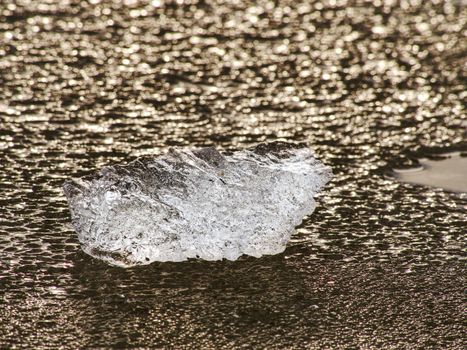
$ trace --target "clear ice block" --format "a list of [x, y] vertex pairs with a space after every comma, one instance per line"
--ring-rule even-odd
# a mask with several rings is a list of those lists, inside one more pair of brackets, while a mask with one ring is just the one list
[[222, 154], [212, 147], [196, 150], [172, 149], [165, 155], [138, 159], [126, 165], [106, 166], [93, 175], [64, 182], [63, 190], [68, 200], [73, 224], [84, 251], [88, 254], [114, 265], [126, 267], [160, 261], [181, 261], [191, 258], [210, 260], [230, 259], [235, 260], [243, 254], [258, 257], [282, 252], [295, 228], [305, 217], [313, 212], [316, 204], [313, 197], [332, 177], [331, 169], [315, 159], [307, 146], [275, 141], [231, 154]]

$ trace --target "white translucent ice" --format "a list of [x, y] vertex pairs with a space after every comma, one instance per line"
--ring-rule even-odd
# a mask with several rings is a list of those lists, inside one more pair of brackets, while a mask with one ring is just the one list
[[295, 227], [308, 215], [314, 211], [315, 205], [314, 196], [331, 179], [331, 170], [315, 159], [309, 149], [284, 143], [271, 143], [225, 156], [211, 148], [194, 151], [176, 149], [163, 156], [137, 160], [124, 166], [107, 166], [95, 175], [69, 181], [64, 184], [64, 191], [69, 202], [73, 224], [84, 251], [111, 264], [125, 267], [157, 261], [181, 261], [191, 258], [199, 258], [207, 260], [236, 259], [243, 254], [259, 257], [266, 254], [276, 254], [283, 251]]

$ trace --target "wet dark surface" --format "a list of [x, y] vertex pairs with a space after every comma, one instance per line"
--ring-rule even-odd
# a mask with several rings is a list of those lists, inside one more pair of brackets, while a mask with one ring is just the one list
[[[37, 2], [2, 0], [0, 12], [0, 348], [182, 348], [439, 349], [462, 349], [465, 344], [465, 266], [467, 195], [405, 183], [383, 176], [389, 163], [422, 147], [450, 147], [466, 140], [465, 90], [466, 8], [449, 1], [385, 2], [381, 1], [265, 2], [255, 8], [241, 1], [207, 5], [203, 2], [177, 3], [130, 1], [124, 3], [75, 1]], [[129, 161], [138, 156], [166, 151], [169, 146], [215, 146], [226, 149], [237, 149], [280, 138], [309, 143], [319, 158], [332, 167], [336, 176], [320, 197], [317, 211], [300, 226], [284, 254], [258, 259], [245, 257], [236, 262], [191, 262], [153, 265], [126, 270], [108, 266], [83, 254], [73, 232], [61, 186], [67, 177], [85, 175], [106, 164]]]

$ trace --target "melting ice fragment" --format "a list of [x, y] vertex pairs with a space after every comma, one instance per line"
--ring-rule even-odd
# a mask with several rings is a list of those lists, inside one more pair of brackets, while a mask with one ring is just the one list
[[454, 192], [467, 193], [467, 158], [465, 154], [457, 151], [443, 154], [439, 154], [433, 159], [422, 158], [418, 160], [417, 165], [412, 167], [399, 169], [393, 169], [393, 175], [401, 181], [411, 183], [424, 185], [442, 188]]
[[225, 156], [213, 148], [194, 150], [172, 149], [164, 156], [140, 158], [126, 165], [117, 165], [104, 167], [94, 175], [66, 181], [63, 188], [69, 204], [73, 224], [84, 252], [111, 264], [126, 267], [158, 261], [181, 261], [191, 258], [199, 258], [207, 260], [236, 259], [243, 254], [259, 257], [266, 254], [276, 254], [283, 251], [295, 227], [302, 221], [303, 217], [312, 213], [315, 207], [314, 197], [332, 177], [331, 170], [314, 158], [310, 150], [303, 145], [275, 141]]

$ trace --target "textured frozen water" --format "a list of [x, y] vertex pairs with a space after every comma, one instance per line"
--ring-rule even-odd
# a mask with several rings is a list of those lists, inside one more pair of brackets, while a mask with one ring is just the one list
[[307, 146], [280, 142], [275, 142], [225, 155], [212, 148], [193, 150], [172, 149], [164, 156], [140, 158], [126, 165], [107, 166], [93, 175], [65, 182], [64, 191], [69, 203], [73, 224], [85, 252], [115, 265], [128, 266], [150, 263], [154, 261], [182, 261], [192, 257], [210, 260], [228, 259], [233, 261], [243, 254], [259, 257], [265, 254], [275, 254], [283, 251], [295, 227], [308, 215], [314, 211], [315, 205], [314, 196], [331, 178], [331, 170], [314, 158]]

